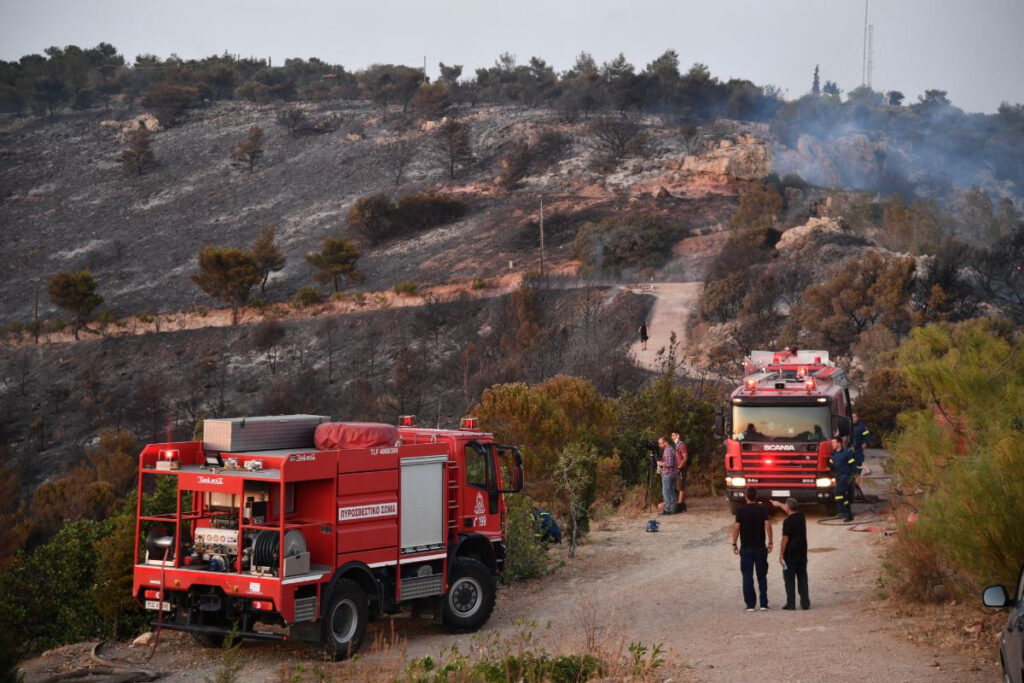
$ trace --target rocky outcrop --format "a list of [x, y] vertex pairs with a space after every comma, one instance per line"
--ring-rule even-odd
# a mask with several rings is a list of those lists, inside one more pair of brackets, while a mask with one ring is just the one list
[[731, 139], [722, 139], [718, 146], [699, 156], [688, 155], [683, 159], [681, 170], [685, 173], [723, 183], [739, 180], [747, 181], [762, 179], [770, 173], [772, 165], [772, 152], [764, 141], [747, 134], [743, 134]]
[[148, 113], [142, 113], [125, 121], [107, 120], [102, 121], [99, 125], [104, 128], [108, 128], [117, 129], [117, 138], [119, 142], [124, 143], [128, 142], [135, 133], [141, 126], [152, 132], [162, 131], [162, 127], [155, 115]]
[[828, 234], [839, 234], [843, 231], [838, 219], [826, 217], [822, 218], [812, 217], [803, 225], [791, 228], [785, 231], [774, 247], [778, 250], [791, 250], [799, 246], [808, 239]]
[[745, 133], [720, 140], [716, 145], [701, 153], [637, 160], [605, 178], [608, 188], [622, 189], [634, 194], [647, 194], [655, 196], [698, 197], [714, 194], [736, 194], [738, 182], [761, 180], [772, 171], [772, 151], [763, 139]]

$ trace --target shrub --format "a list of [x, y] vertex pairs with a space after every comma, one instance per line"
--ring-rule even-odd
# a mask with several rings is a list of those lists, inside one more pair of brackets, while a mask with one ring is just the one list
[[629, 214], [620, 216], [611, 216], [596, 222], [589, 222], [580, 227], [574, 246], [575, 254], [589, 270], [618, 273], [627, 268], [636, 269], [661, 266], [670, 259], [672, 245], [684, 236], [684, 230], [668, 223], [662, 218], [640, 214]]
[[143, 106], [153, 111], [163, 126], [168, 127], [174, 124], [185, 112], [189, 108], [196, 104], [199, 96], [196, 88], [165, 83], [161, 83], [155, 87], [143, 97], [142, 102]]
[[[907, 586], [915, 587], [912, 597], [944, 601], [950, 594], [967, 593], [991, 583], [1011, 584], [1015, 580], [1024, 551], [1024, 528], [1012, 506], [1024, 497], [1024, 471], [1020, 466], [1020, 435], [1024, 428], [1024, 359], [1020, 340], [1014, 340], [1006, 321], [977, 319], [955, 325], [943, 324], [916, 328], [900, 348], [898, 365], [912, 392], [927, 408], [902, 412], [898, 420], [903, 431], [890, 440], [894, 479], [904, 510], [917, 510], [917, 520], [898, 536], [890, 557]], [[946, 567], [948, 571], [933, 573], [934, 566]]]
[[548, 573], [550, 569], [547, 560], [547, 546], [536, 538], [533, 511], [534, 501], [525, 494], [506, 496], [508, 519], [506, 535], [507, 556], [501, 579], [506, 583], [539, 577]]
[[395, 294], [405, 296], [415, 296], [418, 292], [419, 287], [417, 283], [412, 281], [403, 281], [403, 282], [396, 284], [393, 289]]
[[322, 298], [318, 291], [313, 286], [304, 286], [297, 291], [293, 301], [297, 308], [315, 305], [321, 302]]
[[276, 318], [268, 317], [261, 321], [254, 329], [252, 338], [254, 346], [259, 349], [268, 349], [278, 344], [285, 335], [285, 330], [283, 326]]
[[560, 161], [571, 146], [572, 142], [571, 137], [556, 131], [543, 131], [533, 145], [523, 142], [514, 143], [502, 158], [500, 162], [502, 169], [498, 182], [505, 185], [512, 185], [528, 175], [543, 173]]
[[430, 192], [402, 196], [395, 202], [380, 194], [358, 199], [348, 211], [347, 225], [374, 245], [389, 239], [419, 232], [459, 220], [468, 212], [468, 204], [452, 196]]
[[0, 630], [16, 636], [16, 643], [6, 642], [5, 646], [15, 650], [26, 648], [29, 652], [43, 650], [60, 644], [105, 636], [108, 631], [101, 616], [93, 591], [95, 574], [99, 558], [93, 546], [112, 532], [113, 520], [102, 521], [82, 520], [65, 524], [51, 542], [39, 547], [30, 554], [20, 554], [10, 568], [0, 576]]

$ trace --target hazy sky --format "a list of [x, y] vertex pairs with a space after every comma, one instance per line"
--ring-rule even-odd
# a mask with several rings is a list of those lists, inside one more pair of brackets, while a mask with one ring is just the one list
[[[229, 52], [244, 56], [271, 57], [275, 66], [288, 57], [316, 57], [355, 70], [376, 62], [420, 65], [426, 55], [429, 76], [436, 76], [438, 62], [465, 65], [464, 76], [492, 63], [501, 52], [512, 52], [522, 64], [536, 54], [562, 72], [581, 50], [590, 52], [599, 63], [612, 59], [620, 50], [639, 70], [669, 47], [678, 52], [683, 70], [696, 61], [705, 63], [718, 78], [740, 77], [781, 87], [790, 99], [809, 91], [814, 64], [820, 64], [822, 80], [834, 80], [845, 92], [861, 84], [864, 16], [864, 0], [506, 0], [500, 3], [487, 0], [277, 0], [186, 0], [152, 3], [135, 0], [0, 0], [0, 59], [13, 60], [53, 45], [112, 43], [130, 61], [139, 53], [192, 58]], [[872, 0], [868, 20], [874, 27], [874, 90], [900, 89], [912, 103], [927, 88], [945, 89], [953, 103], [968, 111], [994, 112], [1001, 102], [1024, 103], [1024, 0]]]

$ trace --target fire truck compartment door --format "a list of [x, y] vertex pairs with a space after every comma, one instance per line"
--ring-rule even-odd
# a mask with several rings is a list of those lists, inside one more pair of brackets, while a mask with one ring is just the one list
[[423, 551], [444, 546], [444, 499], [446, 464], [448, 459], [446, 455], [401, 458], [401, 548], [403, 553]]

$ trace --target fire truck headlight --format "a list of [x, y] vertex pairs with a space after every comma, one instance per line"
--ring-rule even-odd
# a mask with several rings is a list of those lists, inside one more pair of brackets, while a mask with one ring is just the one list
[[822, 488], [829, 488], [835, 485], [835, 480], [831, 478], [827, 477], [817, 478], [816, 483], [817, 487]]
[[746, 487], [746, 482], [745, 477], [726, 477], [726, 485], [734, 487]]

